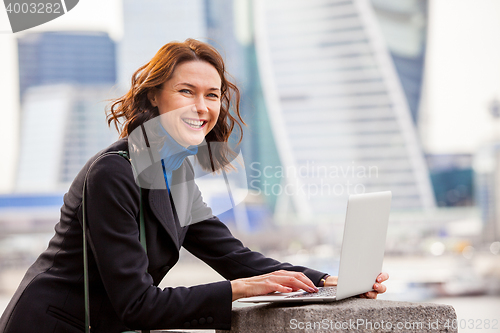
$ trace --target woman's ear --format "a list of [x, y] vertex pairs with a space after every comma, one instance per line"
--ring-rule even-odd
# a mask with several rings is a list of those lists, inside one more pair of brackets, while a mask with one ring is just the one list
[[156, 89], [152, 88], [147, 94], [147, 96], [149, 100], [153, 107], [157, 107], [156, 94]]

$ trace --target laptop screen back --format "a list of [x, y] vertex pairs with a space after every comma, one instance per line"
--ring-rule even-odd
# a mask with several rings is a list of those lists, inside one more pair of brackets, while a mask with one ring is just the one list
[[378, 274], [382, 271], [382, 267], [390, 208], [392, 195], [390, 191], [382, 192], [353, 195], [349, 196], [340, 261], [338, 283], [337, 300], [360, 294], [371, 290]]

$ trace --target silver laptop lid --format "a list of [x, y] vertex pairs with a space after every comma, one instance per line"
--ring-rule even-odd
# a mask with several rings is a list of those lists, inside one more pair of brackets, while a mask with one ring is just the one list
[[371, 290], [378, 274], [382, 271], [383, 260], [389, 216], [392, 194], [390, 191], [382, 192], [370, 193], [355, 195], [350, 195], [348, 203], [340, 260], [338, 279], [337, 300], [360, 294]]

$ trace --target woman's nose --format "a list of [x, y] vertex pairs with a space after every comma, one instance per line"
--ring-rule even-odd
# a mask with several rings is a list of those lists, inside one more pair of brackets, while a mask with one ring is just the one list
[[200, 113], [204, 113], [208, 112], [208, 108], [207, 107], [205, 101], [203, 97], [198, 97], [196, 100], [195, 107], [196, 105], [196, 112]]

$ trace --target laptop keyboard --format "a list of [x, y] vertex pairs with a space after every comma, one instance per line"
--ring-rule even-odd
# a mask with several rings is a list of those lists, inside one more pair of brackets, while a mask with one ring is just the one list
[[300, 294], [284, 297], [287, 298], [298, 298], [309, 297], [307, 298], [314, 297], [327, 297], [336, 296], [337, 286], [333, 286], [331, 287], [320, 287], [318, 292], [314, 293], [305, 292]]

